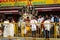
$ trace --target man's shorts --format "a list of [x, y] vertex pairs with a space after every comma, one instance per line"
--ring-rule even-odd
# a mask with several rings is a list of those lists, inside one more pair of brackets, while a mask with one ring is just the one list
[[32, 31], [32, 35], [36, 35], [36, 31]]

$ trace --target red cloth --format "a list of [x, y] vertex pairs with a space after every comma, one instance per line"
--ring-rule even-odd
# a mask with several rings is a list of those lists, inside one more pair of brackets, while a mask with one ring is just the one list
[[44, 28], [44, 20], [41, 24], [41, 28], [45, 29]]
[[30, 19], [26, 19], [26, 21], [30, 22]]

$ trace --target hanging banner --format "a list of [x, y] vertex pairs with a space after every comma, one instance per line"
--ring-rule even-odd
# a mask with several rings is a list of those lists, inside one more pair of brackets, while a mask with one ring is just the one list
[[30, 5], [27, 3], [31, 2], [31, 5], [40, 5], [53, 4], [60, 4], [60, 0], [29, 0], [31, 1], [27, 0], [0, 0], [0, 6], [23, 6]]
[[32, 0], [32, 5], [42, 5], [45, 4], [43, 5], [48, 4], [60, 4], [60, 0]]
[[0, 6], [26, 6], [27, 4], [27, 0], [0, 0]]
[[58, 0], [46, 0], [46, 4], [58, 4]]
[[17, 2], [26, 1], [28, 0], [0, 0], [0, 2]]
[[46, 4], [46, 0], [32, 0], [32, 5], [39, 5]]
[[60, 0], [57, 0], [58, 4], [60, 4]]

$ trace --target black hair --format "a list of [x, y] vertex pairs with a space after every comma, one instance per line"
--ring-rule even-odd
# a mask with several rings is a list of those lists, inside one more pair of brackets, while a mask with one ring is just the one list
[[28, 16], [27, 18], [29, 18]]

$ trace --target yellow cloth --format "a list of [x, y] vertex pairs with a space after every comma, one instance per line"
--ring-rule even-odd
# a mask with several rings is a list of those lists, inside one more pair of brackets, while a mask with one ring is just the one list
[[25, 32], [25, 22], [22, 22], [21, 25], [21, 34], [24, 34]]
[[16, 33], [16, 25], [14, 23], [14, 33]]
[[26, 30], [29, 31], [30, 31], [30, 26], [26, 26]]
[[16, 23], [14, 23], [14, 33], [17, 34], [18, 32], [18, 28]]

